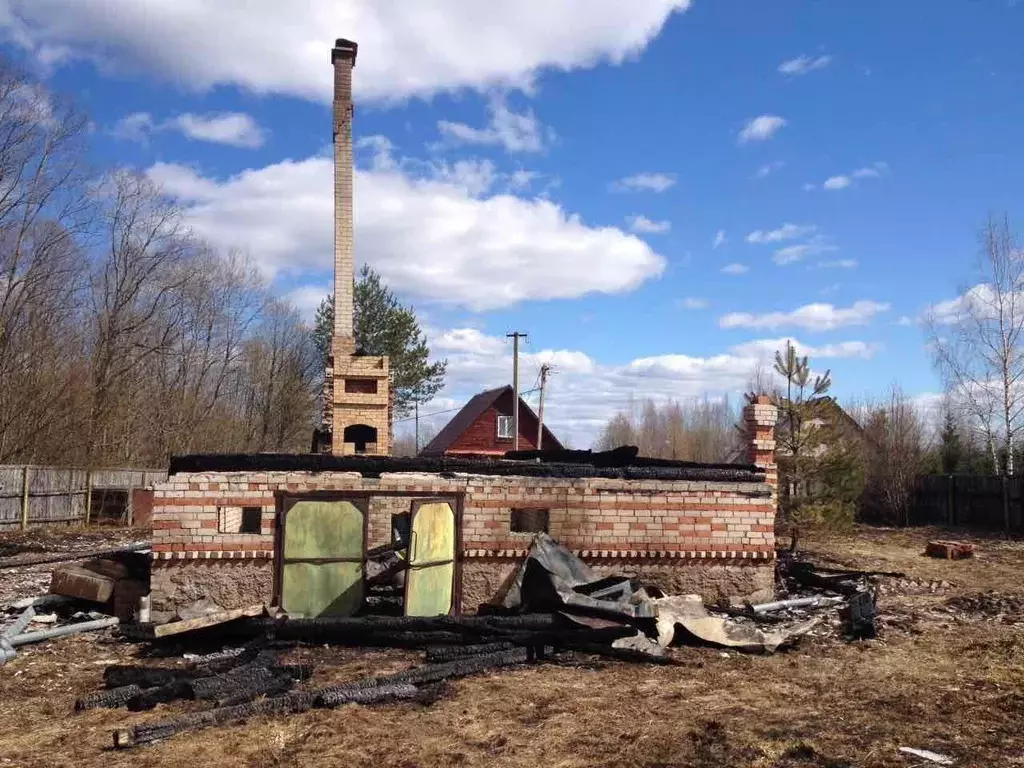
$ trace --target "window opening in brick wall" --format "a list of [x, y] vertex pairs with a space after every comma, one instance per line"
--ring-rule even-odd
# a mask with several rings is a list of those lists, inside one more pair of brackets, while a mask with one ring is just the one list
[[549, 533], [549, 509], [541, 508], [512, 508], [511, 513], [510, 530], [514, 533]]
[[218, 528], [220, 533], [243, 534], [262, 534], [262, 507], [218, 507]]
[[497, 420], [497, 437], [500, 439], [513, 439], [513, 419], [511, 415], [498, 415]]

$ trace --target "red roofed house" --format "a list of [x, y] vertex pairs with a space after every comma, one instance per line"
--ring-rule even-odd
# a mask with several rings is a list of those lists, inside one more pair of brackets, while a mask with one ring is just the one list
[[[512, 386], [506, 386], [477, 394], [467, 403], [419, 454], [423, 456], [450, 455], [454, 456], [481, 455], [500, 456], [513, 449], [513, 390]], [[519, 397], [519, 450], [536, 450], [539, 419], [526, 402]], [[562, 449], [562, 445], [545, 425], [541, 449]]]

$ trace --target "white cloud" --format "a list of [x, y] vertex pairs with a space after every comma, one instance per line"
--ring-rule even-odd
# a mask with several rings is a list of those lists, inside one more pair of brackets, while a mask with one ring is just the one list
[[720, 229], [716, 234], [712, 246], [716, 250], [727, 242], [727, 237], [725, 231]]
[[228, 113], [205, 115], [186, 113], [175, 119], [175, 123], [182, 134], [191, 139], [240, 147], [255, 148], [262, 146], [265, 140], [264, 133], [250, 115], [238, 113]]
[[749, 272], [749, 267], [740, 263], [731, 263], [722, 268], [722, 273], [732, 275], [741, 275]]
[[823, 236], [817, 234], [807, 242], [802, 244], [788, 246], [775, 251], [772, 258], [773, 262], [780, 266], [784, 266], [804, 259], [809, 257], [839, 250], [833, 245], [829, 244]]
[[543, 129], [532, 111], [528, 110], [522, 113], [516, 113], [510, 109], [504, 99], [495, 97], [491, 100], [488, 106], [490, 117], [489, 125], [484, 128], [474, 128], [466, 124], [447, 121], [438, 121], [438, 128], [445, 136], [459, 143], [486, 145], [499, 145], [510, 153], [529, 152], [541, 152], [554, 137], [553, 131]]
[[[579, 350], [567, 349], [543, 349], [534, 353], [520, 354], [521, 380], [533, 382], [542, 362], [552, 365], [555, 373], [550, 379], [545, 406], [545, 420], [560, 439], [567, 439], [576, 447], [590, 447], [610, 417], [647, 397], [662, 402], [673, 399], [731, 396], [737, 403], [759, 359], [753, 350], [731, 351], [704, 357], [673, 353], [635, 359], [623, 364], [605, 363]], [[445, 388], [434, 402], [420, 407], [421, 420], [438, 429], [452, 417], [451, 412], [431, 418], [423, 414], [459, 407], [479, 391], [511, 382], [512, 348], [505, 338], [491, 336], [476, 329], [459, 328], [443, 331], [428, 331], [428, 342], [434, 354], [449, 361]], [[536, 405], [535, 395], [528, 399]]]
[[821, 69], [829, 65], [832, 61], [833, 57], [829, 55], [823, 55], [816, 57], [802, 55], [797, 57], [783, 62], [779, 65], [778, 70], [781, 74], [796, 76], [805, 75], [815, 70]]
[[620, 179], [614, 182], [610, 186], [611, 191], [620, 192], [652, 191], [657, 193], [664, 192], [676, 184], [676, 178], [674, 174], [644, 172]]
[[[729, 396], [737, 403], [758, 364], [770, 359], [786, 339], [760, 339], [739, 344], [720, 353], [702, 357], [673, 352], [635, 359], [623, 364], [608, 364], [576, 349], [543, 349], [535, 353], [520, 354], [522, 380], [532, 383], [542, 362], [553, 366], [555, 374], [549, 380], [545, 419], [559, 438], [568, 440], [576, 447], [589, 447], [610, 417], [648, 397], [658, 401]], [[510, 382], [512, 368], [511, 347], [506, 338], [491, 336], [475, 327], [444, 330], [427, 329], [428, 342], [435, 356], [448, 359], [448, 373], [445, 389], [435, 401], [420, 408], [421, 420], [438, 429], [452, 416], [451, 412], [433, 417], [424, 414], [461, 407], [476, 392]], [[848, 341], [812, 346], [793, 340], [799, 352], [817, 358], [864, 360], [871, 357], [880, 346], [866, 341]]]
[[830, 177], [823, 183], [823, 189], [830, 191], [845, 189], [851, 185], [851, 180], [848, 176], [842, 175]]
[[840, 259], [831, 261], [818, 262], [816, 266], [819, 268], [828, 268], [851, 269], [855, 268], [859, 265], [856, 259]]
[[749, 243], [762, 244], [802, 238], [815, 233], [818, 228], [814, 225], [797, 225], [790, 223], [784, 223], [782, 226], [774, 230], [756, 230], [747, 235], [746, 240]]
[[618, 64], [637, 55], [659, 34], [672, 13], [688, 9], [691, 0], [496, 0], [482, 4], [475, 0], [443, 0], [412, 4], [395, 0], [305, 0], [301, 3], [261, 0], [242, 2], [185, 2], [175, 0], [8, 0], [0, 8], [0, 26], [8, 39], [54, 66], [72, 64], [75, 59], [86, 59], [113, 73], [149, 72], [187, 87], [204, 90], [220, 85], [234, 85], [258, 93], [278, 93], [329, 102], [333, 86], [328, 50], [335, 35], [351, 38], [360, 44], [355, 81], [359, 99], [397, 99], [465, 88], [483, 91], [498, 87], [529, 89], [544, 69], [567, 71], [607, 63]]
[[[357, 258], [374, 266], [394, 289], [407, 295], [481, 311], [533, 299], [575, 298], [590, 293], [621, 293], [663, 273], [665, 260], [641, 239], [613, 227], [591, 227], [553, 201], [501, 193], [482, 196], [488, 173], [483, 166], [420, 168], [414, 161], [396, 160], [385, 147], [369, 170], [357, 169], [355, 214]], [[330, 158], [314, 157], [298, 161], [285, 161], [220, 180], [203, 177], [191, 168], [160, 163], [150, 168], [150, 175], [182, 200], [195, 230], [218, 247], [245, 248], [266, 273], [322, 276], [332, 270], [333, 216], [333, 166]]]
[[242, 113], [212, 113], [203, 115], [192, 113], [186, 113], [158, 122], [147, 112], [137, 112], [120, 119], [110, 131], [114, 136], [133, 141], [146, 142], [153, 133], [168, 131], [177, 131], [189, 139], [243, 148], [258, 148], [265, 142], [266, 133], [250, 115]]
[[[955, 298], [936, 303], [929, 307], [925, 314], [925, 318], [937, 324], [944, 325], [952, 324], [966, 318], [991, 319], [997, 315], [998, 297], [990, 284], [984, 283], [979, 283]], [[1024, 293], [1014, 296], [1006, 295], [1006, 301], [1015, 301], [1015, 306], [1019, 309]]]
[[671, 228], [671, 223], [665, 220], [657, 221], [649, 219], [642, 215], [633, 215], [626, 218], [631, 231], [643, 234], [659, 234], [668, 232]]
[[898, 319], [897, 324], [901, 326], [912, 326], [917, 324], [917, 321], [912, 318], [908, 316], [904, 315]]
[[739, 143], [743, 144], [753, 141], [762, 141], [771, 138], [778, 130], [787, 125], [788, 121], [781, 117], [772, 115], [762, 115], [748, 121], [740, 133], [738, 139]]
[[849, 326], [866, 325], [878, 314], [888, 311], [890, 305], [869, 300], [861, 300], [846, 308], [841, 308], [825, 303], [815, 303], [802, 306], [790, 312], [774, 312], [757, 315], [750, 313], [737, 312], [724, 315], [718, 320], [721, 328], [730, 328], [774, 329], [785, 327], [799, 327], [812, 331], [826, 331]]
[[679, 305], [683, 308], [692, 310], [696, 310], [706, 308], [710, 305], [707, 299], [696, 297], [687, 297], [679, 301]]
[[763, 165], [761, 165], [755, 174], [755, 178], [764, 178], [776, 171], [779, 170], [785, 166], [785, 161], [774, 161]]
[[111, 128], [110, 133], [117, 138], [142, 143], [147, 142], [151, 134], [156, 129], [156, 125], [151, 114], [147, 112], [136, 112], [123, 117]]
[[285, 295], [285, 299], [297, 309], [305, 320], [312, 321], [315, 316], [316, 311], [322, 301], [331, 294], [333, 287], [331, 283], [304, 285], [291, 290]]
[[882, 347], [878, 343], [859, 341], [847, 341], [817, 346], [806, 345], [794, 339], [780, 338], [756, 340], [731, 347], [731, 354], [757, 358], [763, 361], [771, 360], [777, 351], [784, 348], [787, 341], [791, 342], [798, 355], [806, 355], [812, 358], [850, 358], [871, 359]]
[[[848, 188], [853, 185], [854, 181], [858, 180], [879, 178], [890, 170], [888, 164], [882, 161], [878, 161], [869, 166], [859, 168], [847, 174], [836, 175], [828, 178], [821, 187], [827, 191], [836, 191]], [[815, 189], [814, 184], [805, 184], [804, 189]]]

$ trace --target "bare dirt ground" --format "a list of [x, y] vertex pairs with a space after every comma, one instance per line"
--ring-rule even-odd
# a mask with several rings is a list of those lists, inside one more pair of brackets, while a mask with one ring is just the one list
[[[72, 714], [74, 698], [100, 688], [104, 664], [133, 660], [139, 649], [104, 636], [76, 637], [23, 648], [16, 659], [0, 670], [0, 766], [102, 768], [205, 765], [262, 768], [297, 766], [400, 768], [503, 766], [575, 768], [602, 766], [657, 768], [756, 766], [760, 768], [917, 766], [930, 764], [898, 752], [900, 745], [926, 749], [953, 757], [957, 766], [1024, 766], [1024, 542], [956, 535], [978, 545], [976, 559], [954, 562], [923, 557], [926, 540], [952, 535], [935, 529], [889, 530], [858, 528], [853, 533], [809, 539], [806, 547], [822, 563], [907, 573], [907, 579], [884, 578], [878, 609], [884, 618], [878, 640], [851, 643], [825, 635], [807, 637], [794, 649], [771, 656], [752, 656], [701, 648], [682, 648], [675, 652], [681, 667], [650, 667], [611, 662], [574, 667], [536, 666], [456, 681], [452, 696], [428, 706], [403, 704], [369, 708], [352, 705], [183, 734], [156, 745], [119, 753], [110, 749], [112, 728], [162, 720], [192, 708], [189, 704], [162, 705], [147, 714], [105, 709]], [[418, 653], [307, 648], [289, 653], [320, 664], [310, 684], [317, 686], [418, 663]]]

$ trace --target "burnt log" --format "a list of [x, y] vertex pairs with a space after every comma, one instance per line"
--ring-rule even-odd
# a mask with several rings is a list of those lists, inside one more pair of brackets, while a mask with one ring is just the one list
[[94, 708], [115, 708], [124, 706], [144, 691], [139, 685], [127, 685], [121, 687], [117, 687], [91, 694], [77, 699], [74, 707], [76, 712]]

